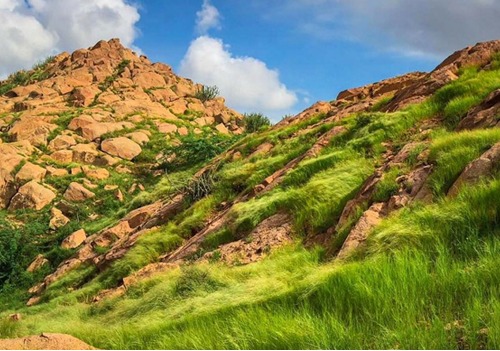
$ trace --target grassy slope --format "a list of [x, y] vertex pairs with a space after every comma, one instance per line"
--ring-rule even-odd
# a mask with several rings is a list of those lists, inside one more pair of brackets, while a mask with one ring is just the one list
[[[351, 197], [379, 162], [384, 148], [379, 144], [390, 139], [396, 148], [421, 138], [408, 131], [419, 121], [436, 116], [444, 117], [444, 127], [428, 135], [430, 159], [436, 165], [430, 183], [437, 199], [433, 204], [416, 204], [395, 213], [374, 229], [365, 247], [347, 262], [323, 262], [323, 249], [306, 250], [298, 243], [274, 253], [262, 262], [246, 266], [228, 267], [220, 263], [198, 264], [164, 273], [131, 288], [124, 297], [105, 301], [94, 305], [88, 303], [98, 289], [112, 286], [123, 276], [139, 268], [173, 246], [206, 219], [218, 202], [233, 198], [238, 191], [250, 188], [304, 150], [318, 138], [315, 130], [301, 137], [290, 138], [302, 125], [267, 131], [252, 139], [242, 139], [236, 146], [245, 156], [266, 140], [276, 145], [272, 153], [221, 165], [212, 195], [201, 200], [169, 224], [141, 240], [129, 254], [73, 293], [68, 293], [66, 288], [95, 273], [91, 268], [83, 267], [69, 275], [49, 292], [50, 302], [20, 312], [25, 316], [21, 322], [0, 321], [0, 336], [5, 337], [46, 331], [70, 333], [100, 348], [447, 348], [500, 348], [500, 265], [498, 251], [500, 243], [500, 177], [464, 188], [458, 197], [449, 200], [444, 195], [465, 165], [500, 139], [497, 129], [457, 133], [450, 131], [468, 109], [477, 104], [492, 90], [500, 87], [500, 71], [477, 72], [470, 68], [457, 81], [442, 89], [428, 101], [396, 113], [371, 112], [347, 118], [341, 122], [349, 131], [337, 138], [316, 158], [303, 161], [287, 178], [281, 186], [233, 209], [234, 224], [226, 229], [234, 235], [248, 230], [276, 211], [287, 211], [293, 215], [298, 236], [320, 233], [333, 224], [346, 200]], [[389, 183], [376, 195], [382, 198], [392, 191]]]

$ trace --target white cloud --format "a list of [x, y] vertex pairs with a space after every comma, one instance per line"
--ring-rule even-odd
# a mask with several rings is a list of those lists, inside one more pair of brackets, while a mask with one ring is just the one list
[[475, 43], [500, 38], [500, 0], [382, 0], [378, 1], [368, 0], [294, 0], [270, 9], [276, 18], [282, 17], [285, 12], [289, 22], [296, 23], [300, 30], [324, 40], [345, 39], [357, 41], [375, 46], [380, 50], [395, 51], [410, 55], [441, 56]]
[[235, 57], [223, 43], [221, 39], [212, 38], [207, 36], [201, 36], [193, 41], [181, 63], [180, 72], [181, 74], [206, 85], [217, 85], [229, 106], [241, 111], [254, 112], [283, 111], [291, 108], [298, 100], [297, 95], [280, 82], [278, 71], [269, 69], [263, 61], [250, 57]]
[[221, 16], [217, 8], [212, 5], [209, 0], [204, 0], [202, 7], [196, 14], [196, 31], [200, 34], [206, 34], [211, 28], [219, 29], [221, 28], [220, 21]]
[[47, 56], [64, 50], [72, 51], [78, 48], [91, 46], [101, 39], [120, 38], [123, 44], [130, 46], [133, 42], [137, 34], [135, 26], [139, 19], [138, 9], [124, 0], [8, 0], [0, 0], [0, 35], [1, 39], [0, 44], [0, 77], [22, 68], [28, 68], [37, 61]]

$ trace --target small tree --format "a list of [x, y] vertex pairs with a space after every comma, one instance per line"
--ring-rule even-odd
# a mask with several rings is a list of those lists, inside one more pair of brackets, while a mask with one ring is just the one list
[[220, 92], [217, 86], [203, 86], [197, 90], [194, 96], [196, 98], [202, 101], [203, 102], [214, 99], [220, 94]]
[[244, 114], [244, 118], [243, 120], [245, 128], [246, 133], [251, 133], [268, 128], [271, 124], [271, 122], [269, 118], [260, 113], [251, 113], [249, 114]]

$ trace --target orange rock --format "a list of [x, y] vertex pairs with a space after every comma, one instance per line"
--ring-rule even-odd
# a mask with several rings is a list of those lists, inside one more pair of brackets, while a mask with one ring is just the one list
[[61, 242], [61, 247], [65, 249], [72, 249], [76, 248], [82, 244], [86, 239], [86, 235], [85, 230], [81, 229], [79, 230], [74, 232], [64, 239], [62, 243]]

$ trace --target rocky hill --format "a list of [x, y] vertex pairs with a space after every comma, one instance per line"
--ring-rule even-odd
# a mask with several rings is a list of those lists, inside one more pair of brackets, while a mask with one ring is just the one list
[[[69, 333], [98, 348], [495, 348], [499, 347], [498, 243], [500, 209], [500, 41], [481, 43], [454, 53], [430, 73], [417, 72], [341, 92], [334, 101], [321, 102], [258, 133], [242, 135], [243, 116], [224, 107], [222, 98], [199, 100], [203, 88], [174, 75], [168, 67], [137, 56], [114, 41], [98, 43], [94, 48], [60, 56], [26, 74], [37, 83], [15, 86], [14, 75], [3, 84], [3, 136], [0, 187], [4, 210], [0, 219], [4, 271], [1, 301], [4, 305], [4, 338], [43, 332]], [[215, 138], [228, 149], [198, 160], [191, 157], [213, 147]], [[23, 258], [17, 266], [8, 263], [20, 254]]]

